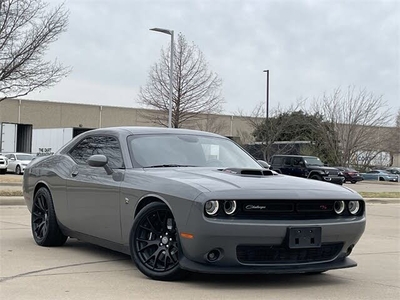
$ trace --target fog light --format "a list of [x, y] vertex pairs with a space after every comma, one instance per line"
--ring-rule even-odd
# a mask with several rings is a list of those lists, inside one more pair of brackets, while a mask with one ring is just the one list
[[211, 201], [207, 201], [205, 205], [205, 210], [207, 214], [211, 216], [216, 214], [218, 212], [219, 206], [219, 202], [216, 200], [209, 200]]
[[236, 202], [235, 200], [229, 200], [224, 202], [224, 210], [227, 215], [233, 215], [231, 214], [235, 213], [237, 207]]
[[334, 206], [334, 211], [338, 214], [342, 214], [345, 209], [345, 202], [343, 201], [335, 201]]
[[354, 244], [350, 245], [352, 246], [349, 246], [346, 252], [346, 256], [349, 256], [351, 253], [354, 247]]
[[215, 249], [211, 251], [210, 251], [207, 256], [207, 259], [211, 262], [218, 260], [218, 259], [220, 256], [220, 251], [216, 249]]
[[359, 201], [349, 201], [348, 206], [349, 210], [352, 215], [356, 215], [360, 210], [360, 205]]

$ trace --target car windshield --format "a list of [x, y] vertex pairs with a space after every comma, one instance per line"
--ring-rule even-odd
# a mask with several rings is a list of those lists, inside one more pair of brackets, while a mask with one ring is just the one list
[[315, 157], [306, 157], [305, 159], [304, 157], [305, 164], [310, 165], [320, 166], [324, 166], [322, 162], [321, 162], [319, 158]]
[[186, 167], [190, 166], [203, 167], [218, 167], [225, 168], [229, 167], [242, 168], [255, 168], [260, 169], [261, 167], [255, 160], [229, 139], [215, 137], [188, 135], [162, 134], [164, 135], [147, 135], [131, 136], [129, 141], [131, 154], [132, 158], [142, 167]]
[[17, 156], [16, 154], [17, 160], [24, 160], [29, 161], [33, 159], [34, 157], [33, 155], [25, 154], [18, 154]]

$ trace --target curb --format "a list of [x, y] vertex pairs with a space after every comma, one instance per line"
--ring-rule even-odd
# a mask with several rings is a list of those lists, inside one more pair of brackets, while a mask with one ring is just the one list
[[[26, 204], [23, 196], [0, 196], [0, 206], [14, 206], [21, 205], [25, 206]], [[364, 198], [365, 201], [369, 204], [387, 204], [395, 202], [400, 202], [400, 198]]]
[[19, 196], [0, 196], [0, 206], [21, 205], [26, 205], [24, 198], [25, 197]]

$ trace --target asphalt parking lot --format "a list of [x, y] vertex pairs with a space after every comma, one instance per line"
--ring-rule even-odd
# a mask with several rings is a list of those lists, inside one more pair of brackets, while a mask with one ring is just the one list
[[72, 239], [68, 240], [65, 246], [57, 248], [38, 247], [31, 238], [29, 213], [25, 206], [0, 206], [0, 289], [1, 299], [98, 299], [275, 299], [400, 299], [400, 201], [392, 201], [387, 204], [367, 204], [368, 219], [366, 232], [350, 256], [360, 264], [357, 268], [331, 271], [321, 275], [312, 275], [224, 276], [195, 274], [188, 280], [181, 282], [157, 282], [146, 278], [137, 270], [128, 256]]

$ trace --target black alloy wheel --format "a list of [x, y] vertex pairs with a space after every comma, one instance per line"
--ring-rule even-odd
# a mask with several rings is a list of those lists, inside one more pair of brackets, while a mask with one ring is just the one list
[[34, 197], [33, 205], [32, 209], [31, 222], [32, 233], [35, 241], [38, 245], [43, 246], [60, 246], [64, 244], [67, 238], [61, 231], [59, 227], [57, 222], [52, 199], [51, 195], [48, 189], [42, 186], [36, 193]]
[[171, 212], [166, 204], [159, 202], [153, 202], [143, 208], [136, 217], [131, 231], [130, 242], [131, 255], [138, 268], [144, 275], [157, 280], [176, 280], [181, 278], [185, 272], [179, 268], [179, 246], [178, 233], [174, 218]]
[[21, 175], [22, 174], [21, 169], [21, 168], [18, 164], [16, 167], [16, 171], [14, 172], [18, 175]]

